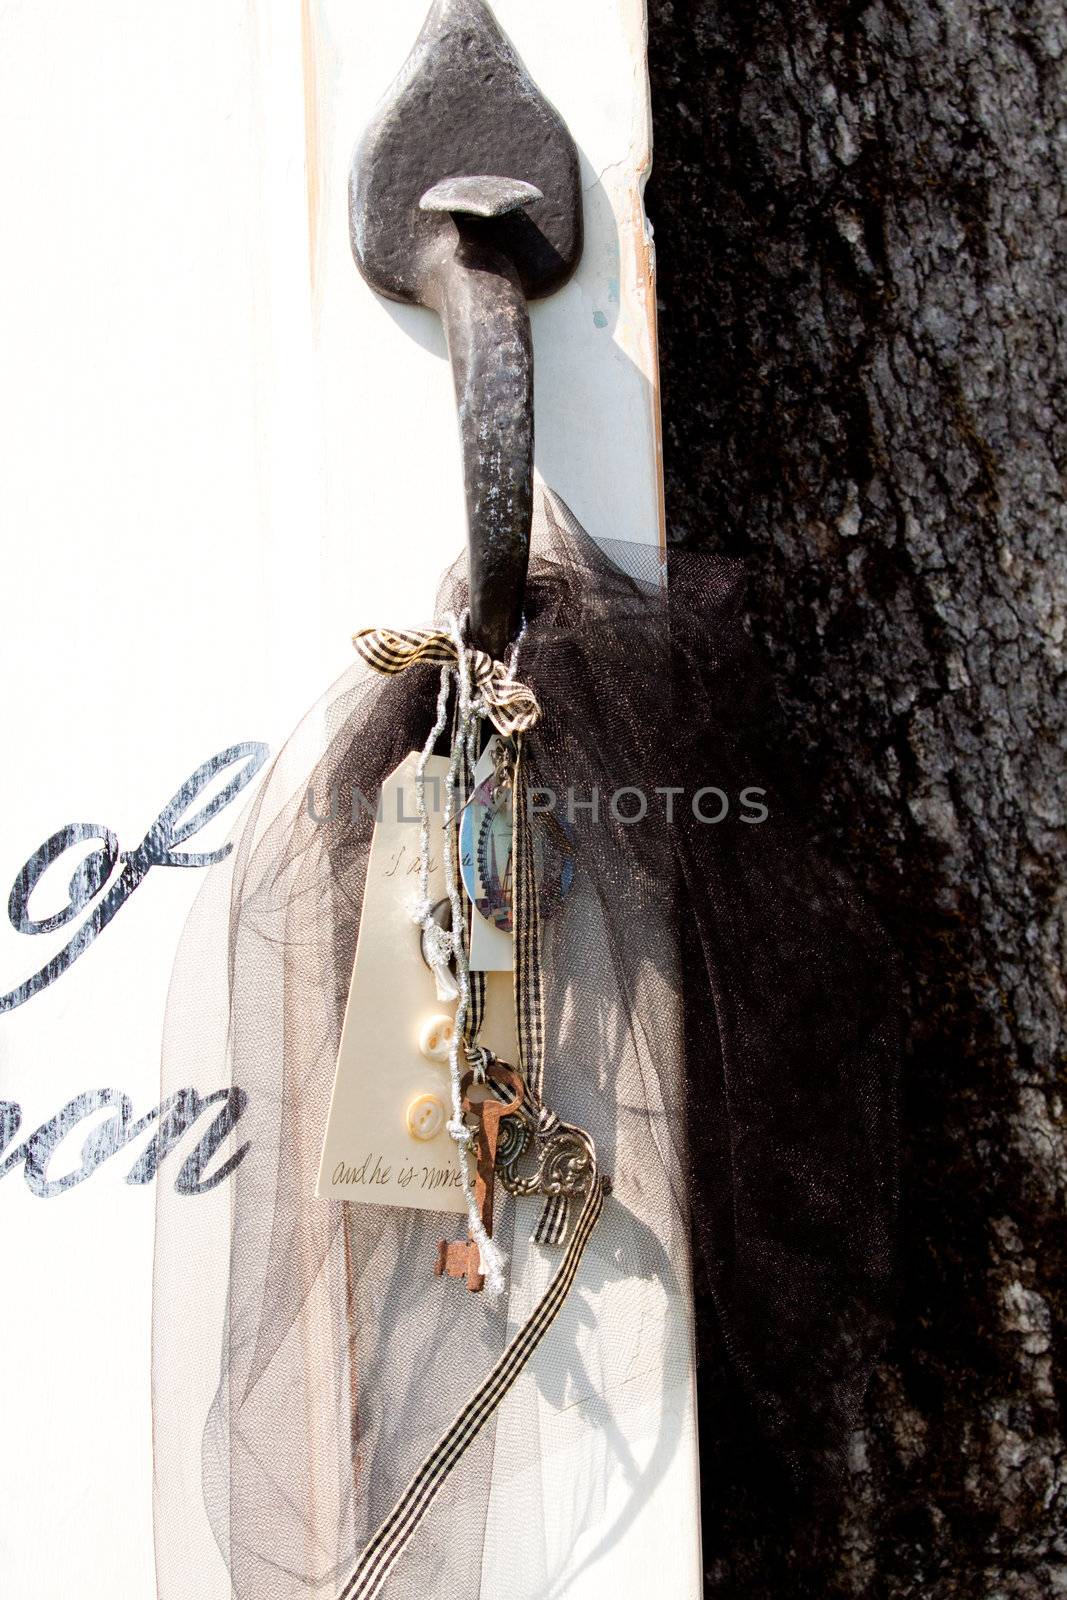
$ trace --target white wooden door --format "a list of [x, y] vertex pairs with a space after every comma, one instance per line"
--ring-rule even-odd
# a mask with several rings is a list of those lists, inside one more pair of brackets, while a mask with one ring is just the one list
[[[425, 616], [438, 573], [464, 541], [464, 508], [449, 369], [439, 326], [429, 313], [379, 301], [356, 275], [347, 244], [346, 183], [350, 146], [419, 30], [425, 0], [371, 7], [348, 0], [10, 0], [0, 11], [0, 202], [5, 242], [0, 278], [0, 503], [4, 588], [0, 884], [5, 896], [46, 839], [75, 822], [131, 852], [179, 786], [213, 755], [245, 741], [274, 747], [348, 660], [353, 627]], [[143, 1183], [149, 1123], [105, 1160], [93, 1130], [137, 1123], [158, 1102], [162, 1014], [174, 945], [198, 884], [198, 870], [150, 869], [96, 938], [49, 981], [46, 968], [101, 906], [96, 893], [67, 922], [35, 929], [67, 906], [70, 870], [94, 846], [86, 836], [0, 928], [0, 1201], [4, 1278], [0, 1314], [5, 1416], [0, 1451], [0, 1583], [11, 1600], [154, 1596], [149, 1358], [153, 1183], [172, 1183], [203, 1125]], [[642, 0], [499, 0], [495, 10], [543, 91], [562, 111], [581, 150], [588, 245], [576, 279], [535, 310], [538, 469], [595, 535], [646, 542], [662, 539], [653, 256], [641, 199], [651, 151]], [[684, 1354], [665, 1376], [662, 1415], [630, 1450], [590, 1449], [602, 1485], [583, 1546], [561, 1568], [559, 1593], [582, 1597], [656, 1589], [683, 1600], [700, 1592], [690, 1298], [685, 1290], [647, 1304], [660, 1343]], [[228, 1585], [198, 1501], [191, 1462], [189, 1552]], [[190, 1232], [227, 1224], [226, 1186], [188, 1199]], [[210, 851], [232, 822], [249, 788], [190, 847]], [[218, 1320], [222, 1307], [204, 1291], [200, 1314]]]

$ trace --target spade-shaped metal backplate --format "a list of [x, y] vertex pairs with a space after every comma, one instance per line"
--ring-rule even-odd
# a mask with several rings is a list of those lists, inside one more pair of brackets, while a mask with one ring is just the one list
[[470, 559], [471, 640], [499, 658], [519, 628], [529, 548], [533, 462], [533, 352], [526, 301], [558, 290], [573, 271], [581, 255], [583, 229], [578, 152], [562, 120], [538, 90], [483, 0], [435, 0], [408, 60], [356, 146], [350, 177], [350, 230], [353, 255], [364, 278], [379, 294], [433, 308], [442, 318], [452, 364], [462, 441]]
[[468, 175], [491, 175], [532, 184], [542, 195], [523, 209], [494, 218], [493, 240], [514, 264], [526, 299], [547, 295], [561, 287], [579, 262], [583, 239], [578, 152], [562, 118], [543, 97], [483, 0], [435, 0], [408, 58], [359, 141], [351, 164], [350, 223], [352, 249], [359, 269], [374, 289], [395, 299], [436, 306], [435, 267], [436, 246], [456, 236], [450, 215], [420, 209], [421, 197], [442, 180]]

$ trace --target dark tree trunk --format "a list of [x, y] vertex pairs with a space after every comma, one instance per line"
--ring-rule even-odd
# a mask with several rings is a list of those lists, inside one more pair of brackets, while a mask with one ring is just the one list
[[761, 1600], [798, 1596], [1047, 1597], [1067, 1592], [1067, 1485], [1062, 1420], [1067, 1304], [1062, 1212], [1067, 1170], [1063, 1132], [1063, 697], [1065, 602], [1063, 415], [1064, 12], [1056, 0], [945, 0], [832, 4], [827, 0], [649, 0], [656, 149], [647, 205], [656, 226], [669, 523], [673, 536], [748, 557], [753, 625], [773, 661], [792, 741], [827, 847], [864, 885], [899, 940], [908, 977], [910, 1048], [903, 1077], [901, 1275], [895, 1334], [871, 1386], [865, 1423], [854, 1439], [851, 1490], [840, 1526], [812, 1519], [760, 1462], [748, 1419], [728, 1396], [712, 1327], [702, 1329], [701, 1392], [707, 1594]]

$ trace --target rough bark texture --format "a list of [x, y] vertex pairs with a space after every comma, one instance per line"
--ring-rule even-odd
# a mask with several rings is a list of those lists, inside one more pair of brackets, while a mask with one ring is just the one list
[[869, 1391], [866, 1420], [854, 1439], [851, 1491], [840, 1523], [813, 1517], [774, 1475], [724, 1382], [712, 1327], [702, 1337], [701, 1400], [707, 1595], [718, 1596], [1044, 1597], [1067, 1593], [1067, 1473], [1063, 1415], [1067, 1298], [1062, 1215], [1067, 1176], [1063, 1100], [1063, 676], [1067, 565], [1063, 549], [1064, 14], [1059, 0], [940, 0], [838, 5], [822, 0], [649, 0], [656, 153], [647, 200], [657, 235], [669, 525], [675, 537], [746, 555], [752, 571], [751, 618], [773, 661], [798, 763], [826, 843], [866, 886], [899, 940], [908, 974], [911, 1039], [904, 1080], [901, 1281], [895, 1335]]

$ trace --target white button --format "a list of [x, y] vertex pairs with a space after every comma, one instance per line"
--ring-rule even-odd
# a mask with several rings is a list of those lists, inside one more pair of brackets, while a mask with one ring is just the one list
[[441, 1132], [446, 1120], [446, 1112], [444, 1104], [435, 1094], [422, 1094], [412, 1101], [407, 1110], [407, 1125], [409, 1133], [415, 1138], [422, 1141], [432, 1140]]
[[419, 1049], [425, 1058], [436, 1063], [448, 1062], [454, 1031], [454, 1018], [445, 1014], [436, 1014], [422, 1024], [419, 1034]]

